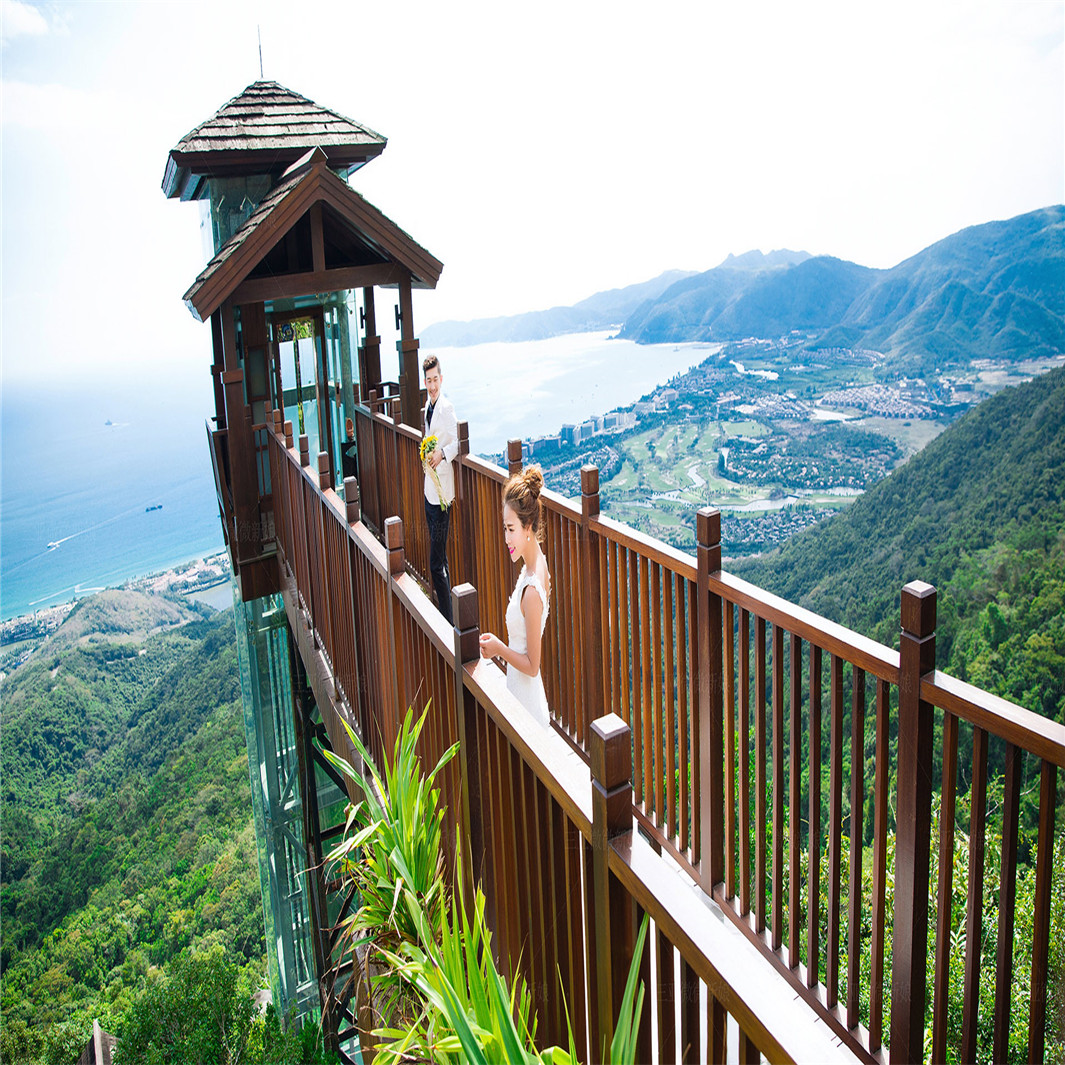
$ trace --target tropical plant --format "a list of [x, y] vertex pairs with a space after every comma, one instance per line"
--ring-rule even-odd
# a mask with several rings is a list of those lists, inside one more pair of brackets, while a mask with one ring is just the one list
[[[343, 839], [326, 858], [355, 887], [362, 904], [341, 926], [353, 952], [367, 947], [370, 967], [381, 960], [380, 951], [395, 951], [401, 942], [417, 942], [420, 932], [409, 905], [403, 904], [404, 892], [417, 901], [415, 909], [425, 914], [431, 928], [441, 925], [448, 897], [441, 850], [443, 813], [434, 784], [437, 775], [458, 751], [457, 743], [446, 751], [429, 774], [424, 776], [416, 746], [429, 710], [428, 704], [416, 722], [409, 708], [398, 734], [391, 763], [386, 756], [383, 774], [360, 739], [345, 722], [348, 733], [373, 781], [369, 786], [345, 759], [327, 751], [326, 758], [361, 789], [363, 799], [349, 806]], [[404, 990], [385, 964], [374, 990], [382, 996], [385, 1013], [399, 1009]]]
[[[361, 788], [364, 797], [349, 808], [343, 841], [327, 857], [337, 871], [361, 893], [362, 905], [344, 925], [351, 948], [369, 947], [380, 965], [372, 979], [374, 994], [384, 993], [384, 1021], [371, 1033], [379, 1040], [374, 1059], [385, 1065], [406, 1061], [543, 1063], [547, 1065], [571, 1065], [579, 1059], [571, 1027], [567, 1047], [535, 1048], [536, 1020], [527, 986], [520, 979], [509, 989], [495, 965], [482, 890], [476, 887], [471, 918], [462, 892], [447, 892], [440, 846], [443, 816], [439, 793], [432, 785], [438, 773], [457, 752], [457, 743], [446, 751], [430, 774], [423, 777], [416, 747], [429, 706], [415, 723], [409, 708], [395, 744], [392, 762], [381, 772], [359, 738], [348, 728], [349, 735], [370, 776], [370, 787], [345, 760], [329, 752], [329, 761]], [[636, 1061], [638, 1031], [645, 991], [637, 981], [649, 923], [646, 914], [638, 935], [617, 1024], [602, 1060], [619, 1065]], [[460, 838], [456, 845], [458, 868], [462, 867]]]

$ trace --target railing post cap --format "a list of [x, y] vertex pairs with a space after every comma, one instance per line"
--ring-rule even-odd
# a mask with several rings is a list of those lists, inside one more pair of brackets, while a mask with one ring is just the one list
[[581, 466], [581, 488], [582, 494], [591, 495], [597, 494], [599, 490], [599, 471], [598, 466], [590, 463]]
[[465, 630], [477, 627], [479, 622], [477, 589], [471, 584], [466, 582], [452, 588], [452, 611], [456, 629]]
[[712, 545], [720, 541], [720, 509], [709, 507], [702, 507], [697, 512], [697, 543], [705, 545]]
[[935, 587], [923, 581], [916, 580], [909, 583], [903, 588], [901, 598], [901, 620], [903, 630], [919, 637], [924, 637], [932, 634], [936, 628], [937, 596]]
[[397, 516], [393, 516], [386, 519], [384, 524], [385, 542], [386, 549], [395, 550], [403, 547], [404, 542], [403, 525], [402, 519]]
[[593, 779], [608, 791], [629, 781], [631, 777], [631, 756], [630, 727], [618, 714], [610, 713], [592, 721], [590, 727], [590, 766]]
[[317, 467], [319, 472], [323, 473], [328, 471], [330, 467], [330, 461], [328, 451], [320, 451], [317, 456]]

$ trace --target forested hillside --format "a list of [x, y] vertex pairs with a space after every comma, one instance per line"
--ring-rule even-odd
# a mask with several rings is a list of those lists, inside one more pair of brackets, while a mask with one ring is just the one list
[[231, 612], [198, 616], [178, 600], [114, 590], [85, 600], [34, 656], [3, 682], [3, 819], [2, 978], [3, 1062], [40, 1060], [87, 1039], [93, 1018], [120, 1034], [129, 1008], [186, 947], [215, 951], [257, 984], [263, 971], [265, 950], [258, 866]]
[[729, 569], [758, 585], [890, 645], [897, 645], [900, 591], [909, 580], [922, 579], [938, 589], [937, 657], [940, 667], [1055, 719], [1065, 721], [1065, 368], [1001, 392], [973, 409], [905, 464], [867, 492], [845, 512], [799, 534], [778, 551], [763, 558], [729, 563]]

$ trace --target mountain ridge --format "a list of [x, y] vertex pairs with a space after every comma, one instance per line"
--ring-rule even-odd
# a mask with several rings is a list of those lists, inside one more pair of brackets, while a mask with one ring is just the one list
[[574, 305], [497, 318], [433, 324], [422, 332], [423, 346], [462, 346], [482, 342], [536, 340], [566, 333], [617, 328], [617, 336], [643, 344], [741, 340], [803, 333], [808, 347], [861, 347], [888, 354], [891, 371], [916, 374], [940, 364], [989, 357], [1013, 361], [1065, 351], [1065, 205], [1052, 205], [1009, 218], [970, 226], [944, 237], [890, 268], [876, 269], [830, 256], [783, 250], [730, 254], [718, 265], [702, 272], [668, 271], [647, 282], [596, 294]]

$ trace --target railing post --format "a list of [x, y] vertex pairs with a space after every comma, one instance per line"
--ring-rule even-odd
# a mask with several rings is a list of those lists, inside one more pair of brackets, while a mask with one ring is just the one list
[[721, 569], [720, 510], [707, 507], [697, 511], [697, 625], [699, 690], [698, 695], [698, 723], [700, 762], [700, 847], [699, 851], [701, 886], [707, 895], [712, 895], [714, 885], [724, 879], [723, 797], [724, 793], [723, 764], [723, 707], [722, 606], [720, 596], [710, 593], [710, 576]]
[[300, 461], [301, 467], [308, 467], [310, 462], [309, 449], [309, 438], [307, 434], [300, 434], [299, 439], [299, 445]]
[[922, 581], [913, 581], [902, 590], [898, 722], [897, 805], [894, 926], [892, 946], [892, 990], [890, 1056], [892, 1063], [923, 1061], [924, 1044], [932, 782], [933, 706], [921, 699], [921, 679], [935, 664], [936, 590]]
[[[400, 660], [401, 639], [398, 632], [400, 607], [396, 606], [393, 582], [404, 574], [405, 564], [404, 531], [402, 519], [396, 515], [386, 519], [384, 525], [384, 538], [390, 578], [387, 582], [387, 601], [389, 662], [381, 664], [385, 682], [385, 696], [386, 721], [382, 723], [382, 739], [384, 750], [389, 751], [393, 749], [405, 708], [403, 664]], [[391, 694], [387, 689], [391, 684]]]
[[331, 470], [330, 460], [328, 452], [324, 451], [319, 451], [317, 458], [317, 466], [319, 482], [319, 488], [323, 493], [334, 488]]
[[594, 956], [596, 1014], [590, 1017], [592, 1061], [598, 1060], [604, 1043], [611, 1038], [617, 1008], [622, 1000], [624, 985], [634, 948], [634, 909], [631, 898], [609, 870], [610, 839], [633, 829], [631, 729], [618, 715], [611, 713], [590, 722], [590, 766], [592, 781], [592, 838], [594, 935], [588, 947]]
[[393, 578], [403, 574], [405, 567], [405, 556], [403, 523], [401, 518], [396, 515], [385, 520], [385, 545], [388, 556], [389, 572]]
[[346, 519], [349, 525], [354, 524], [361, 520], [361, 510], [358, 478], [353, 477], [346, 477], [343, 482]]
[[285, 445], [286, 449], [292, 449], [294, 445], [293, 425], [290, 420], [286, 420], [283, 426]]
[[507, 443], [507, 452], [508, 476], [512, 476], [522, 470], [522, 441], [519, 439], [510, 439]]
[[466, 863], [461, 871], [463, 892], [471, 903], [474, 889], [481, 882], [484, 853], [480, 763], [475, 699], [466, 691], [463, 679], [465, 664], [479, 660], [479, 616], [477, 591], [472, 584], [464, 583], [452, 588], [452, 605], [455, 666], [454, 676], [456, 719], [459, 743], [459, 761], [461, 772], [461, 813]]
[[471, 514], [467, 513], [468, 508], [464, 506], [465, 494], [464, 458], [469, 455], [469, 434], [467, 421], [459, 421], [457, 425], [458, 437], [458, 452], [454, 463], [455, 487], [455, 506], [453, 510], [453, 521], [457, 519], [458, 527], [455, 538], [461, 565], [457, 568], [456, 576], [460, 582], [470, 582], [473, 575], [472, 562], [474, 555]]
[[592, 709], [604, 706], [603, 681], [601, 588], [599, 563], [600, 537], [591, 527], [592, 520], [598, 518], [600, 510], [599, 483], [599, 470], [594, 464], [587, 464], [581, 468], [581, 498], [582, 510], [580, 534], [581, 546], [580, 556], [581, 560], [580, 586], [582, 593], [582, 608], [584, 700], [583, 729], [576, 739], [585, 748], [590, 740], [587, 733], [589, 719]]

